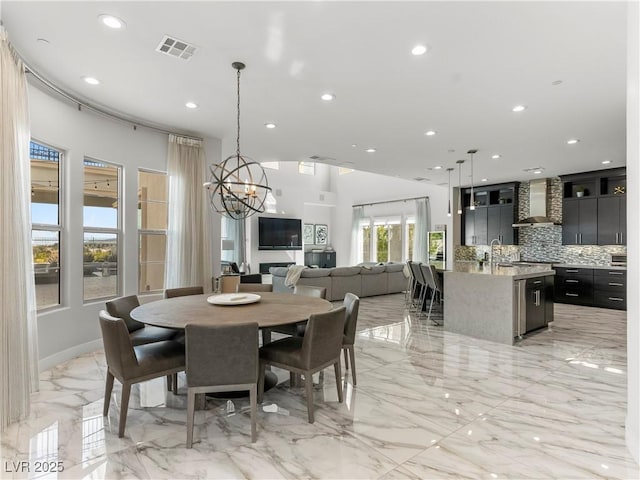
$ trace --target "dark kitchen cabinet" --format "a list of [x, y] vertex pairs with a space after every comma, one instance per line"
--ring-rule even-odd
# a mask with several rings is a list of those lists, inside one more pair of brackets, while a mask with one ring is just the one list
[[561, 176], [563, 184], [563, 206], [562, 241], [564, 245], [626, 245], [626, 168], [617, 168], [604, 170]]
[[465, 217], [465, 245], [488, 245], [488, 207], [477, 207], [473, 210], [466, 208], [464, 213]]
[[514, 213], [513, 204], [508, 204], [506, 205], [491, 206], [487, 209], [488, 219], [487, 239], [490, 243], [492, 239], [497, 239], [504, 245], [514, 245], [514, 230], [513, 226], [514, 220]]
[[304, 262], [306, 266], [316, 266], [320, 268], [332, 268], [336, 267], [336, 252], [305, 252], [304, 257]]
[[534, 278], [526, 279], [526, 333], [543, 327], [547, 325], [546, 316], [546, 300], [545, 277], [538, 277]]
[[554, 300], [559, 303], [565, 303], [589, 306], [593, 306], [593, 290], [594, 276], [592, 268], [553, 267], [556, 273]]
[[474, 203], [475, 209], [471, 210], [471, 189], [463, 189], [464, 218], [462, 222], [464, 228], [461, 239], [461, 243], [468, 246], [477, 245], [487, 245], [494, 239], [499, 239], [502, 244], [511, 245], [516, 243], [515, 231], [512, 226], [514, 222], [514, 214], [517, 210], [518, 183], [507, 183], [480, 187], [474, 190]]
[[594, 269], [594, 306], [623, 310], [626, 310], [626, 292], [627, 288], [626, 275], [626, 271], [619, 269]]
[[598, 198], [597, 234], [597, 241], [598, 245], [626, 245], [626, 198], [622, 195], [611, 196]]
[[562, 241], [563, 245], [593, 245], [597, 244], [598, 236], [598, 199], [594, 197], [583, 197], [579, 198], [567, 198], [563, 199]]

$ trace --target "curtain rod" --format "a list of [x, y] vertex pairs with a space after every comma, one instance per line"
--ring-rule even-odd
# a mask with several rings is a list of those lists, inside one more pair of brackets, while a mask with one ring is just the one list
[[430, 197], [426, 196], [419, 196], [421, 197], [416, 197], [401, 199], [391, 200], [387, 201], [383, 201], [368, 203], [358, 204], [352, 205], [352, 208], [359, 207], [369, 206], [383, 204], [400, 202], [404, 202], [421, 199], [427, 199]]
[[18, 53], [14, 48], [14, 51], [22, 62], [25, 68], [25, 72], [29, 74], [47, 88], [66, 99], [78, 105], [78, 110], [85, 108], [99, 114], [133, 126], [134, 131], [137, 127], [141, 127], [161, 133], [166, 134], [171, 134], [195, 140], [203, 141], [203, 138], [198, 137], [175, 132], [134, 120], [105, 110], [99, 107], [81, 100], [73, 95], [54, 84], [45, 78], [30, 66]]

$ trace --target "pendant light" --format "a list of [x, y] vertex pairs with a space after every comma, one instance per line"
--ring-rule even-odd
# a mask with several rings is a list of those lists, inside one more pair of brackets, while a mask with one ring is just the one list
[[256, 213], [265, 212], [265, 200], [271, 191], [263, 168], [259, 163], [240, 154], [240, 73], [246, 66], [240, 62], [235, 62], [231, 65], [237, 72], [237, 126], [236, 153], [228, 157], [219, 164], [210, 165], [209, 169], [211, 176], [209, 181], [204, 184], [209, 196], [210, 203], [213, 210], [222, 215], [237, 220], [246, 218]]
[[451, 172], [455, 169], [451, 167], [447, 168], [448, 176], [448, 207], [447, 216], [450, 217], [452, 216], [451, 203], [452, 196], [451, 181]]
[[462, 214], [462, 210], [463, 208], [461, 190], [462, 192], [461, 185], [461, 170], [462, 164], [466, 161], [464, 160], [457, 160], [458, 168], [458, 175], [459, 179], [458, 184], [458, 208], [457, 212], [460, 216]]
[[473, 175], [473, 156], [476, 152], [477, 154], [477, 149], [471, 149], [466, 153], [470, 154], [471, 179], [470, 205], [470, 210], [475, 210], [474, 186]]

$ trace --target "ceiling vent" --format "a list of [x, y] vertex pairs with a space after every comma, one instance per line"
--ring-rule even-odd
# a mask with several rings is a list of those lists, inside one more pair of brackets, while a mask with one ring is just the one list
[[309, 157], [309, 158], [315, 162], [329, 162], [336, 161], [336, 159], [332, 157], [317, 155], [313, 155]]
[[427, 181], [430, 179], [423, 177], [414, 177], [413, 180], [420, 182]]
[[173, 37], [165, 35], [156, 49], [159, 52], [176, 58], [180, 58], [184, 60], [188, 60], [196, 53], [196, 47], [183, 41]]

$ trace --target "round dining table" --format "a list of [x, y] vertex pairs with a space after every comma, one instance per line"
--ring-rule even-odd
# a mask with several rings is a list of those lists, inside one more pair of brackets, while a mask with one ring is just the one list
[[[187, 324], [214, 325], [226, 325], [250, 322], [257, 322], [260, 329], [295, 323], [307, 320], [311, 315], [330, 311], [333, 307], [331, 303], [324, 299], [286, 293], [259, 292], [260, 299], [256, 302], [247, 304], [218, 305], [209, 303], [207, 299], [216, 298], [216, 294], [191, 295], [153, 301], [134, 308], [130, 313], [131, 318], [149, 325], [183, 330]], [[277, 376], [268, 370], [265, 374], [264, 390], [268, 390], [277, 384]], [[248, 391], [209, 394], [217, 397], [232, 398], [246, 396]], [[255, 295], [238, 293], [234, 296]], [[223, 296], [230, 298], [228, 294]]]
[[[210, 294], [184, 296], [150, 302], [139, 306], [132, 310], [130, 315], [133, 319], [149, 325], [177, 329], [184, 329], [187, 324], [214, 325], [227, 325], [248, 322], [256, 322], [260, 328], [274, 327], [308, 320], [310, 315], [327, 312], [332, 309], [332, 304], [324, 299], [286, 293], [259, 292], [260, 299], [254, 303], [244, 304], [220, 305], [211, 304], [207, 301], [209, 297], [217, 297]], [[246, 296], [251, 294], [238, 293], [237, 296]]]

